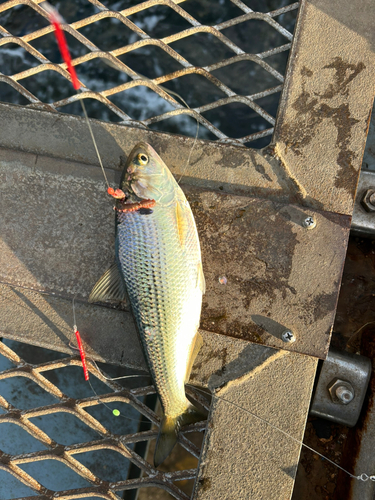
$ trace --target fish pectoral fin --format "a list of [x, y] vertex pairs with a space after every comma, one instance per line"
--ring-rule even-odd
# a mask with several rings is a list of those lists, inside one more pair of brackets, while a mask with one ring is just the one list
[[191, 347], [191, 353], [188, 361], [185, 378], [185, 384], [187, 384], [189, 380], [192, 368], [195, 360], [199, 351], [203, 344], [203, 339], [200, 333], [198, 332], [197, 332], [193, 340]]
[[168, 456], [177, 442], [178, 438], [179, 429], [185, 425], [191, 424], [205, 419], [207, 417], [196, 408], [192, 404], [188, 403], [186, 410], [180, 415], [173, 417], [166, 415], [163, 417], [160, 428], [156, 444], [154, 456], [154, 464], [157, 468]]
[[197, 287], [201, 290], [202, 294], [205, 294], [206, 288], [205, 278], [204, 276], [202, 264], [203, 263], [199, 262], [197, 268]]
[[129, 302], [125, 284], [117, 264], [116, 261], [102, 276], [95, 285], [92, 290], [89, 297], [89, 302], [102, 302], [111, 301], [122, 302], [128, 304]]

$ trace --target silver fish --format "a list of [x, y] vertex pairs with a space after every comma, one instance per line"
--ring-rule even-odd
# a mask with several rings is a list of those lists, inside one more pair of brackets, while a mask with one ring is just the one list
[[201, 420], [204, 416], [186, 399], [185, 386], [189, 379], [193, 362], [202, 344], [202, 340], [198, 330], [205, 283], [202, 267], [199, 239], [193, 215], [186, 197], [163, 161], [149, 144], [139, 143], [130, 153], [124, 170], [120, 187], [127, 197], [117, 202], [116, 262], [102, 277], [94, 287], [89, 300], [93, 302], [107, 300], [123, 300], [128, 296], [147, 363], [164, 411], [155, 450], [154, 460], [155, 466], [161, 464], [169, 454], [177, 441], [179, 428], [183, 425]]

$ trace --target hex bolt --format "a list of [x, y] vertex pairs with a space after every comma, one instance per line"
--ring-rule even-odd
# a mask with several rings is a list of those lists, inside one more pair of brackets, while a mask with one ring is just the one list
[[338, 399], [339, 399], [341, 403], [346, 404], [350, 403], [353, 399], [354, 398], [354, 394], [348, 387], [341, 385], [339, 385], [336, 389], [336, 395]]
[[291, 343], [295, 342], [296, 338], [292, 331], [288, 330], [287, 330], [282, 333], [281, 337], [283, 341], [283, 342], [287, 343]]
[[362, 197], [361, 202], [362, 207], [368, 212], [375, 212], [375, 190], [374, 188], [370, 188], [365, 191]]
[[316, 221], [314, 217], [312, 216], [308, 216], [308, 217], [304, 219], [302, 223], [303, 227], [310, 230], [310, 229], [314, 229], [316, 226]]
[[354, 399], [355, 393], [354, 389], [351, 383], [345, 380], [339, 379], [340, 378], [335, 378], [328, 384], [327, 389], [331, 396], [332, 401], [335, 403], [347, 405]]

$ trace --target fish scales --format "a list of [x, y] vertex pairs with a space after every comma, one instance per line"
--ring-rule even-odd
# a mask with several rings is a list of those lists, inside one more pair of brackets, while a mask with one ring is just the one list
[[90, 301], [116, 300], [123, 301], [128, 296], [149, 370], [164, 411], [155, 449], [154, 462], [156, 467], [162, 463], [176, 444], [180, 427], [203, 419], [204, 415], [186, 399], [185, 388], [195, 356], [203, 343], [198, 331], [204, 285], [199, 239], [193, 215], [184, 194], [167, 167], [151, 146], [140, 142], [129, 155], [123, 173], [120, 189], [109, 191], [117, 200], [116, 261], [106, 272], [94, 287], [90, 295]]
[[[181, 413], [186, 406], [184, 382], [189, 346], [199, 324], [199, 316], [185, 306], [195, 299], [197, 283], [197, 264], [200, 260], [200, 251], [195, 242], [195, 227], [187, 231], [185, 245], [182, 249], [175, 216], [175, 207], [173, 203], [169, 207], [155, 206], [152, 214], [143, 215], [138, 212], [132, 213], [119, 213], [118, 218], [117, 235], [118, 241], [118, 255], [135, 318], [149, 366], [165, 411], [170, 415]], [[186, 335], [190, 331], [193, 335]]]

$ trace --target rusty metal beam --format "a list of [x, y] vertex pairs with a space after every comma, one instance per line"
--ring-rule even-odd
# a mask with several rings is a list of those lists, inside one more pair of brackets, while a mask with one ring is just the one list
[[[324, 358], [327, 352], [334, 315], [350, 223], [349, 218], [261, 198], [239, 196], [183, 183], [197, 222], [203, 253], [203, 262], [208, 292], [204, 296], [201, 329]], [[86, 303], [92, 286], [114, 259], [114, 218], [111, 201], [106, 197], [100, 168], [35, 155], [2, 150], [0, 162], [3, 179], [1, 186], [0, 215], [3, 231], [0, 246], [0, 280], [5, 284], [20, 286], [50, 294], [51, 298], [44, 298], [45, 306], [56, 297], [71, 300], [75, 296]], [[86, 313], [87, 324], [80, 322], [86, 331], [94, 331], [91, 345], [99, 345], [105, 323], [96, 328]], [[18, 315], [10, 315], [6, 330], [19, 338], [21, 330], [32, 331], [21, 327]], [[296, 338], [295, 343], [284, 343], [281, 337], [284, 330], [292, 330]], [[135, 330], [131, 314], [123, 316], [126, 330], [133, 334]], [[66, 322], [71, 315], [71, 302], [58, 309]], [[314, 230], [304, 228], [304, 221], [312, 216], [317, 224]], [[224, 167], [221, 172], [227, 176], [225, 184], [234, 190], [236, 186], [229, 182], [232, 172]], [[243, 168], [244, 183], [247, 170], [252, 178], [260, 172], [248, 166]], [[117, 171], [108, 170], [109, 182], [114, 184]], [[33, 332], [40, 343], [44, 325]], [[198, 144], [196, 152], [206, 157], [206, 149]], [[134, 138], [128, 134], [127, 149], [135, 144]], [[149, 140], [157, 144], [158, 135], [154, 138], [148, 131]], [[179, 138], [169, 138], [169, 142], [178, 146]], [[225, 277], [226, 285], [220, 284], [219, 277]], [[4, 319], [9, 316], [4, 302]], [[41, 121], [44, 114], [34, 112]], [[24, 295], [23, 290], [17, 290], [18, 295]], [[37, 306], [33, 306], [36, 319]]]

